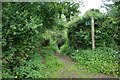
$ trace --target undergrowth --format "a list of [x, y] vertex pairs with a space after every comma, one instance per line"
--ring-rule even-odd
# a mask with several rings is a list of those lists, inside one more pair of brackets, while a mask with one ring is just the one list
[[7, 68], [3, 68], [3, 70], [2, 77], [5, 78], [49, 78], [50, 74], [62, 66], [62, 65], [55, 56], [51, 54], [52, 55], [48, 54], [50, 55], [46, 55], [45, 62], [47, 63], [42, 64], [42, 59], [39, 54], [35, 54], [31, 56], [33, 57], [28, 61], [24, 61], [21, 63], [25, 65], [23, 65], [18, 67], [14, 67], [13, 71], [11, 71], [11, 70]]
[[100, 73], [106, 74], [114, 76], [117, 76], [118, 74], [118, 66], [119, 68], [118, 63], [118, 53], [113, 51], [113, 50], [112, 48], [104, 47], [100, 47], [95, 49], [94, 51], [90, 49], [85, 50], [81, 49], [83, 50], [75, 50], [67, 48], [69, 49], [67, 50], [64, 49], [65, 47], [63, 49], [64, 52], [68, 55], [72, 57], [75, 62], [76, 60], [76, 62], [79, 66], [80, 67], [86, 68], [89, 72]]

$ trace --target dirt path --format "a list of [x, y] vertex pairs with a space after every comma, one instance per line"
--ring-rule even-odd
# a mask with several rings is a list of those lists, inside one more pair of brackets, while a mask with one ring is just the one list
[[102, 74], [96, 74], [87, 72], [86, 70], [82, 68], [78, 68], [78, 67], [74, 61], [68, 56], [64, 55], [62, 55], [58, 52], [55, 54], [63, 65], [63, 67], [56, 72], [52, 74], [52, 77], [55, 78], [112, 78], [114, 77]]

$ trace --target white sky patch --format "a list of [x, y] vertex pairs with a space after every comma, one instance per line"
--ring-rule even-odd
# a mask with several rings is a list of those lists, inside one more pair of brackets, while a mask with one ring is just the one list
[[106, 12], [106, 9], [102, 8], [101, 9], [101, 5], [103, 5], [102, 0], [83, 0], [83, 2], [84, 6], [82, 6], [78, 9], [80, 10], [82, 15], [88, 10], [93, 9], [91, 8], [98, 9], [102, 12]]

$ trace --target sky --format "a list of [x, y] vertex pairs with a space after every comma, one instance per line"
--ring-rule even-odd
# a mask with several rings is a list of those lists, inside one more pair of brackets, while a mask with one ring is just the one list
[[[80, 10], [82, 15], [88, 10], [93, 9], [91, 8], [98, 9], [102, 12], [106, 12], [106, 9], [102, 8], [101, 9], [101, 5], [103, 5], [102, 0], [83, 0], [83, 2], [84, 6], [82, 6], [78, 9]], [[111, 1], [107, 4], [111, 4], [113, 2]]]

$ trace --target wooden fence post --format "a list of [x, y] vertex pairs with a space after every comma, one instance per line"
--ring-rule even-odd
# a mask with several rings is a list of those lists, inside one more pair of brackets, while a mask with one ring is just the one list
[[92, 42], [92, 50], [96, 49], [95, 48], [95, 44], [94, 33], [94, 19], [95, 18], [91, 17], [91, 30]]

